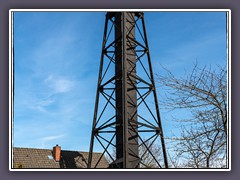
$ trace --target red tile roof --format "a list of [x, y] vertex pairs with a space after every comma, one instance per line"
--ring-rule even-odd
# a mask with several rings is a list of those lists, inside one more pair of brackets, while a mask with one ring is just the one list
[[[52, 150], [48, 149], [25, 148], [20, 148], [17, 147], [13, 148], [13, 168], [33, 168], [40, 169], [44, 168], [48, 169], [57, 168], [67, 168], [71, 169], [80, 168], [87, 168], [87, 164], [88, 152], [71, 151], [61, 150], [61, 160], [58, 162], [55, 161], [53, 157]], [[109, 164], [105, 157], [103, 156], [97, 166], [97, 168], [108, 168]], [[92, 166], [93, 168], [96, 164], [98, 159], [101, 157], [102, 153], [93, 153]]]

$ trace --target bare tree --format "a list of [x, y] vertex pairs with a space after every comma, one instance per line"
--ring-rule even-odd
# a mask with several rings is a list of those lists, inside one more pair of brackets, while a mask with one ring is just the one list
[[[145, 141], [144, 139], [145, 143], [146, 144], [141, 144], [139, 147], [139, 158], [141, 159], [139, 164], [139, 168], [159, 168], [159, 167], [158, 163], [162, 162], [163, 159], [162, 154], [162, 149], [160, 143], [161, 142], [155, 141], [153, 142], [149, 141]], [[114, 147], [111, 154], [111, 158], [110, 156], [106, 156], [106, 158], [110, 165], [116, 158], [116, 150]]]
[[[146, 141], [145, 145], [142, 144], [139, 148], [139, 154], [141, 158], [140, 168], [159, 168], [159, 166], [157, 162], [162, 162], [163, 159], [162, 154], [162, 149], [160, 145], [160, 142], [156, 141], [153, 143], [149, 142], [151, 141]], [[148, 151], [147, 149], [148, 147]]]
[[175, 77], [170, 71], [165, 69], [168, 75], [158, 75], [157, 79], [160, 84], [166, 88], [166, 94], [163, 101], [166, 106], [172, 110], [176, 110], [182, 112], [189, 113], [192, 115], [181, 120], [175, 117], [181, 128], [181, 134], [176, 137], [174, 143], [174, 151], [176, 152], [175, 156], [181, 158], [181, 167], [192, 168], [227, 168], [227, 154], [228, 120], [227, 107], [228, 109], [227, 94], [227, 68], [218, 66], [219, 67], [214, 70], [205, 67], [201, 68], [200, 69], [196, 63], [190, 75], [186, 77]]

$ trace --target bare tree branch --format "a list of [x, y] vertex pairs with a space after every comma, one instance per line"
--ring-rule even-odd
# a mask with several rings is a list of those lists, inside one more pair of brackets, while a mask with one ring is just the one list
[[[186, 77], [175, 77], [172, 72], [164, 68], [167, 75], [164, 76], [157, 74], [157, 81], [161, 86], [166, 88], [167, 92], [162, 103], [171, 110], [184, 110], [192, 115], [184, 119], [179, 119], [176, 117], [177, 123], [181, 123], [181, 133], [179, 137], [175, 138], [173, 148], [176, 153], [176, 157], [180, 158], [178, 165], [188, 168], [206, 168], [227, 167], [227, 136], [228, 132], [227, 125], [228, 120], [227, 111], [227, 68], [218, 66], [216, 70], [213, 70], [207, 67], [199, 68], [196, 63], [190, 75]], [[176, 166], [177, 162], [172, 162], [173, 166]]]

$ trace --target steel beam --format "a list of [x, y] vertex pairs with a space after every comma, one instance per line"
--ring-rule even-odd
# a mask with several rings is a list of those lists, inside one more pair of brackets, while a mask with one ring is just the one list
[[[96, 168], [104, 155], [108, 156], [111, 161], [110, 168], [141, 168], [142, 166], [149, 167], [143, 160], [148, 153], [157, 168], [168, 168], [168, 164], [166, 151], [158, 103], [150, 55], [148, 44], [143, 12], [108, 12], [106, 16], [99, 73], [95, 105], [89, 155], [88, 160], [88, 168]], [[151, 146], [155, 143], [159, 136], [160, 138], [163, 156], [163, 162], [159, 159], [155, 157], [151, 150]], [[103, 149], [103, 155], [98, 159], [97, 164], [92, 164], [92, 154], [94, 150], [94, 140], [98, 141], [98, 145]], [[149, 115], [147, 119], [139, 110], [140, 106], [144, 106]], [[155, 109], [151, 108], [147, 99], [152, 93]], [[137, 70], [140, 66], [147, 77], [143, 78], [138, 75]], [[110, 113], [107, 107], [111, 107], [114, 113], [107, 118]], [[111, 70], [115, 71], [113, 75], [107, 75]], [[101, 98], [105, 99], [105, 104], [100, 102]], [[140, 151], [142, 147], [146, 150], [144, 152]], [[103, 109], [98, 113], [99, 108]], [[142, 41], [138, 40], [142, 37]]]

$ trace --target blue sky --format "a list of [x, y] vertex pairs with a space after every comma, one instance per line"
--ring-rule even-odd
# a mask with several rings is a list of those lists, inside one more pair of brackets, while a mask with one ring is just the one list
[[[14, 63], [15, 71], [14, 120], [14, 146], [19, 147], [51, 148], [58, 143], [63, 149], [74, 150], [88, 151], [91, 131], [100, 58], [105, 16], [105, 12], [15, 12], [14, 17], [14, 42], [15, 54]], [[196, 60], [200, 66], [209, 65], [207, 66], [226, 65], [226, 21], [225, 12], [145, 12], [145, 19], [150, 50], [154, 73], [158, 74], [162, 73], [161, 65], [167, 68], [178, 76], [183, 75], [186, 70], [191, 70]], [[171, 115], [164, 110], [164, 107], [160, 107], [160, 111], [162, 119], [163, 129], [166, 136], [170, 137], [173, 130], [174, 132], [174, 125], [170, 121]]]

